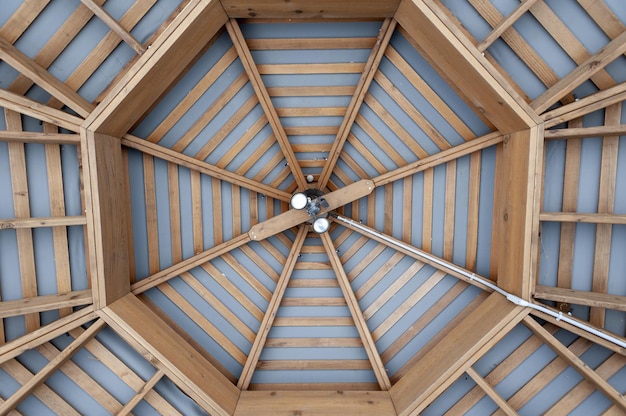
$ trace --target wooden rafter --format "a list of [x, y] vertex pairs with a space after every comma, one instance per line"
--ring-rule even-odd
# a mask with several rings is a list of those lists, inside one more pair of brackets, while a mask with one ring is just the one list
[[131, 412], [136, 405], [143, 400], [146, 396], [156, 385], [164, 376], [164, 372], [159, 369], [153, 375], [144, 385], [133, 397], [117, 414], [117, 416], [125, 416], [131, 413]]
[[327, 160], [318, 180], [318, 189], [325, 189], [333, 171], [345, 143], [349, 135], [367, 92], [368, 91], [384, 55], [391, 38], [395, 30], [397, 22], [393, 19], [386, 19], [382, 25], [376, 43], [372, 49], [354, 93], [346, 111], [344, 118], [334, 141], [328, 154]]
[[299, 188], [303, 190], [307, 188], [307, 184], [286, 132], [280, 121], [267, 89], [263, 82], [258, 68], [254, 61], [240, 28], [236, 20], [232, 19], [226, 23], [226, 27], [246, 72], [260, 104], [263, 109], [290, 169]]
[[523, 321], [526, 326], [537, 336], [551, 348], [564, 360], [575, 369], [588, 381], [593, 385], [616, 405], [620, 408], [622, 412], [626, 412], [626, 400], [623, 395], [618, 392], [614, 387], [601, 377], [584, 362], [544, 328], [532, 317], [526, 316]]
[[11, 44], [11, 43], [0, 37], [0, 58], [37, 84], [56, 98], [83, 117], [85, 117], [96, 107], [80, 96], [80, 95], [50, 73]]
[[332, 266], [349, 309], [353, 318], [374, 373], [382, 391], [387, 391], [392, 387], [389, 378], [366, 321], [350, 283], [332, 240], [328, 232], [320, 235], [323, 244]]
[[125, 135], [122, 139], [123, 145], [176, 164], [207, 175], [217, 179], [226, 181], [240, 187], [264, 194], [269, 197], [277, 199], [286, 202], [290, 201], [291, 195], [287, 193], [274, 188], [265, 184], [216, 166], [167, 148], [136, 137], [131, 135]]
[[471, 367], [466, 370], [466, 372], [474, 381], [500, 408], [507, 416], [517, 416], [518, 414], [512, 406], [505, 400], [501, 396], [474, 368]]
[[15, 300], [0, 302], [0, 318], [23, 315], [27, 314], [59, 309], [67, 307], [86, 305], [92, 303], [92, 297], [91, 290], [86, 290], [76, 291], [63, 294], [45, 295], [32, 298], [27, 298]]
[[47, 106], [25, 97], [0, 88], [0, 106], [13, 111], [30, 116], [42, 121], [48, 122], [77, 133], [80, 131], [80, 127], [83, 121], [81, 118]]
[[204, 409], [212, 414], [227, 416], [232, 415], [239, 398], [239, 390], [218, 370], [201, 355], [186, 341], [145, 305], [132, 294], [128, 294], [110, 305], [100, 310], [99, 314], [132, 346], [147, 357], [158, 362], [157, 367], [163, 371], [165, 375], [194, 400]]
[[44, 366], [29, 382], [23, 385], [0, 406], [0, 414], [6, 414], [13, 410], [28, 396], [50, 376], [64, 364], [102, 329], [105, 325], [104, 320], [97, 320], [82, 334]]
[[241, 390], [247, 390], [250, 384], [254, 370], [257, 365], [262, 349], [266, 343], [267, 337], [275, 319], [277, 311], [279, 307], [293, 271], [308, 231], [308, 226], [301, 225], [299, 230], [277, 283], [266, 311], [264, 317], [248, 356], [237, 385]]
[[609, 294], [555, 287], [547, 286], [536, 286], [533, 297], [536, 299], [550, 300], [565, 303], [604, 308], [626, 311], [626, 296], [613, 295]]
[[116, 20], [101, 6], [92, 0], [81, 0], [81, 2], [95, 14], [99, 18], [125, 42], [132, 48], [134, 49], [136, 53], [140, 55], [144, 53], [146, 49], [139, 41]]
[[516, 8], [513, 12], [512, 12], [495, 27], [492, 30], [477, 46], [477, 49], [481, 52], [483, 52], [492, 44], [520, 18], [524, 14], [539, 0], [523, 0]]

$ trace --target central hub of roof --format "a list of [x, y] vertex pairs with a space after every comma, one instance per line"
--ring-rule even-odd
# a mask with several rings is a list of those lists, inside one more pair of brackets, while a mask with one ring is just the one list
[[312, 223], [313, 230], [318, 233], [323, 233], [328, 231], [330, 225], [327, 212], [320, 213], [323, 208], [328, 208], [329, 204], [325, 199], [322, 191], [315, 189], [308, 189], [308, 190], [294, 194], [291, 199], [291, 207], [297, 210], [304, 210], [312, 218], [308, 221]]

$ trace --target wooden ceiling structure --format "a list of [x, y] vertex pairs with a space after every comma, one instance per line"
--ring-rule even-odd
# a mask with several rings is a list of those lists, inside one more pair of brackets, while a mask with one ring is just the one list
[[[17, 72], [0, 90], [4, 129], [0, 133], [0, 196], [11, 206], [0, 213], [0, 357], [0, 414], [28, 414], [38, 409], [65, 414], [83, 414], [79, 397], [90, 397], [96, 409], [112, 414], [187, 414], [191, 410], [216, 415], [368, 415], [465, 414], [486, 409], [497, 414], [626, 414], [626, 363], [624, 347], [511, 299], [552, 307], [624, 343], [626, 291], [622, 285], [626, 231], [626, 137], [624, 119], [626, 33], [624, 20], [602, 0], [571, 1], [606, 39], [592, 51], [579, 39], [583, 29], [565, 20], [548, 0], [523, 0], [504, 15], [491, 1], [389, 0], [330, 1], [182, 0], [141, 43], [132, 32], [158, 1], [135, 0], [123, 15], [113, 17], [103, 0], [82, 0], [37, 52], [23, 40], [45, 10], [59, 1], [25, 1], [4, 19], [0, 32], [0, 59]], [[364, 22], [377, 29], [373, 35], [345, 36], [255, 37], [255, 27], [328, 23], [343, 25]], [[292, 193], [310, 188], [323, 190], [330, 210], [355, 222], [334, 219], [330, 233], [312, 234], [306, 213], [288, 208]], [[93, 18], [108, 27], [98, 44], [76, 56], [75, 69], [61, 77], [55, 65]], [[273, 62], [273, 51], [325, 52], [367, 50], [361, 61]], [[536, 46], [518, 24], [530, 19], [571, 63], [562, 69]], [[85, 86], [121, 45], [135, 54], [88, 97]], [[312, 74], [352, 75], [355, 82], [328, 86], [274, 84], [276, 80]], [[453, 7], [462, 7], [490, 27], [480, 40]], [[437, 90], [414, 63], [418, 56], [450, 90]], [[475, 280], [480, 273], [513, 296], [508, 298]], [[102, 370], [127, 388], [124, 394], [110, 392]], [[315, 97], [335, 97], [326, 105], [293, 105], [292, 98], [307, 103]], [[319, 118], [336, 120], [333, 125], [300, 125], [289, 122]], [[357, 377], [343, 380], [316, 379], [324, 370]], [[578, 256], [589, 256], [589, 270], [579, 270]], [[329, 315], [306, 315], [307, 308], [330, 310]], [[590, 210], [581, 191], [595, 192]], [[584, 188], [587, 175], [596, 178], [595, 188]], [[67, 394], [66, 385], [80, 389], [84, 396]], [[203, 71], [192, 83], [185, 82], [201, 66]], [[599, 160], [584, 161], [595, 148]]]

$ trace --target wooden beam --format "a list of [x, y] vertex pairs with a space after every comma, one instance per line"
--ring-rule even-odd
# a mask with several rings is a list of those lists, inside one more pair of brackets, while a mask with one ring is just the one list
[[[248, 233], [252, 240], [259, 241], [298, 225], [312, 218], [303, 210], [298, 210], [292, 209], [288, 211], [253, 226]], [[328, 207], [321, 209], [320, 214], [328, 212], [359, 199], [370, 194], [374, 188], [373, 182], [368, 180], [362, 180], [330, 193], [323, 196], [328, 204]]]
[[365, 318], [350, 283], [340, 259], [336, 252], [336, 248], [329, 234], [325, 233], [320, 235], [321, 239], [334, 271], [356, 327], [358, 331], [372, 368], [380, 387], [384, 391], [388, 391], [391, 387], [391, 383], [368, 326]]
[[61, 308], [85, 305], [92, 303], [92, 297], [91, 290], [87, 290], [75, 291], [63, 294], [46, 295], [28, 298], [0, 302], [0, 318], [4, 318], [14, 316], [25, 315], [31, 313], [37, 313], [45, 311], [61, 309]]
[[308, 226], [301, 225], [293, 244], [275, 288], [261, 324], [249, 353], [238, 382], [237, 387], [242, 390], [247, 390], [250, 384], [254, 370], [256, 367], [262, 350], [266, 342], [269, 332], [273, 325], [275, 317], [295, 266], [308, 231]]
[[517, 416], [518, 414], [512, 406], [505, 400], [500, 395], [478, 372], [471, 367], [466, 370], [466, 372], [472, 379], [500, 408], [507, 416]]
[[263, 82], [258, 68], [255, 63], [242, 32], [236, 20], [232, 19], [226, 23], [227, 30], [236, 49], [253, 88], [268, 120], [290, 169], [299, 188], [303, 190], [308, 188], [306, 181], [285, 130], [282, 125], [267, 89]]
[[626, 52], [626, 31], [618, 36], [576, 68], [549, 88], [532, 102], [531, 106], [537, 113], [541, 114], [566, 94], [573, 90], [596, 73], [612, 62], [618, 57]]
[[123, 136], [144, 114], [180, 75], [180, 74], [220, 29], [228, 19], [218, 0], [192, 0], [186, 5], [151, 46], [127, 72], [86, 121], [86, 125], [91, 130], [117, 137]]
[[51, 375], [55, 372], [88, 342], [104, 327], [105, 323], [103, 320], [97, 320], [84, 332], [62, 351], [50, 361], [36, 374], [27, 383], [23, 385], [0, 406], [0, 414], [7, 414], [13, 410]]
[[497, 208], [494, 213], [494, 219], [498, 228], [498, 241], [495, 243], [499, 249], [498, 258], [498, 286], [509, 292], [529, 301], [535, 279], [539, 239], [539, 215], [543, 160], [543, 129], [541, 125], [534, 128], [515, 133], [505, 138], [502, 163], [498, 165], [496, 194]]
[[30, 79], [53, 96], [84, 118], [88, 116], [95, 106], [82, 97], [75, 91], [54, 76], [2, 37], [0, 37], [0, 59], [4, 61], [22, 74]]
[[133, 294], [128, 294], [100, 311], [103, 317], [112, 328], [116, 330], [121, 337], [165, 373], [165, 375], [207, 412], [216, 415], [232, 415], [238, 400], [240, 391], [221, 373], [176, 332], [137, 298]]
[[493, 293], [474, 310], [460, 321], [457, 326], [449, 332], [419, 361], [415, 363], [408, 373], [397, 382], [389, 391], [398, 414], [402, 416], [418, 414], [453, 383], [517, 324], [526, 315], [526, 310], [511, 303], [498, 293]]
[[243, 391], [241, 395], [234, 416], [286, 416], [300, 415], [313, 416], [343, 416], [348, 415], [379, 416], [383, 415], [387, 416], [396, 415], [394, 407], [388, 392], [364, 391]]
[[625, 100], [626, 98], [626, 81], [607, 89], [599, 91], [595, 93], [571, 103], [557, 108], [545, 113], [541, 116], [545, 122], [545, 128], [548, 129], [562, 123], [578, 118], [595, 111]]
[[339, 130], [328, 154], [326, 162], [318, 180], [318, 189], [325, 189], [331, 176], [344, 145], [349, 135], [355, 120], [360, 110], [366, 94], [369, 89], [394, 32], [397, 22], [392, 19], [386, 19], [382, 25], [376, 42], [370, 53], [369, 57], [346, 112]]
[[591, 127], [571, 128], [548, 130], [545, 131], [545, 140], [556, 139], [562, 139], [585, 138], [596, 137], [615, 136], [626, 135], [626, 124], [620, 124], [618, 125], [611, 125]]
[[540, 215], [540, 221], [546, 221], [574, 223], [610, 224], [626, 224], [626, 215], [622, 214], [610, 214], [588, 213], [566, 212], [542, 212]]
[[508, 84], [492, 65], [480, 53], [462, 31], [441, 9], [433, 0], [402, 0], [395, 16], [396, 19], [413, 41], [419, 44], [440, 72], [445, 74], [482, 113], [503, 133], [508, 133], [529, 128], [539, 123], [539, 119], [533, 111], [517, 93]]
[[425, 170], [448, 162], [479, 151], [498, 144], [504, 140], [505, 136], [498, 132], [494, 132], [469, 141], [432, 155], [407, 165], [383, 174], [373, 179], [376, 187], [383, 186]]
[[87, 245], [89, 252], [89, 272], [94, 290], [94, 303], [98, 309], [109, 304], [130, 292], [130, 267], [128, 251], [127, 207], [129, 195], [127, 179], [124, 175], [124, 162], [120, 139], [83, 129], [81, 133], [82, 142], [81, 147], [83, 166], [85, 193], [85, 203], [87, 215]]
[[39, 120], [50, 123], [74, 132], [79, 132], [83, 120], [80, 118], [37, 102], [28, 98], [22, 96], [0, 88], [0, 106], [13, 111], [30, 116]]
[[120, 23], [116, 20], [102, 7], [92, 0], [81, 0], [82, 3], [88, 8], [125, 42], [138, 54], [141, 55], [146, 51], [146, 48], [128, 31], [122, 27]]
[[27, 229], [47, 227], [68, 226], [85, 225], [87, 221], [85, 216], [70, 216], [66, 217], [58, 217], [36, 218], [27, 218], [5, 219], [0, 219], [0, 230], [5, 229]]
[[539, 0], [523, 0], [510, 15], [503, 20], [477, 45], [477, 49], [481, 52], [484, 52], [492, 44], [506, 31]]
[[168, 161], [187, 168], [233, 184], [265, 195], [288, 203], [292, 195], [272, 187], [246, 177], [215, 166], [194, 158], [128, 134], [122, 138], [122, 145], [138, 150], [142, 152]]
[[193, 256], [185, 260], [171, 266], [135, 283], [131, 287], [132, 294], [139, 294], [168, 280], [182, 273], [190, 270], [195, 267], [199, 266], [227, 252], [246, 244], [251, 241], [249, 235], [246, 233], [232, 239]]
[[40, 345], [74, 329], [88, 322], [97, 318], [93, 306], [88, 306], [80, 310], [40, 328], [21, 337], [0, 346], [0, 365], [20, 355], [26, 351], [34, 349]]
[[594, 371], [583, 361], [575, 354], [571, 351], [530, 316], [526, 316], [523, 321], [528, 328], [545, 343], [549, 346], [564, 360], [577, 371], [598, 390], [602, 393], [616, 405], [620, 408], [622, 412], [626, 412], [626, 400], [623, 395], [618, 392], [614, 387], [601, 377]]
[[159, 369], [153, 375], [142, 387], [133, 397], [117, 414], [117, 416], [125, 416], [130, 414], [136, 405], [144, 399], [148, 393], [150, 393], [157, 383], [161, 380], [164, 375], [163, 371]]
[[313, 3], [306, 0], [293, 0], [283, 3], [270, 0], [221, 0], [228, 17], [233, 19], [246, 18], [281, 18], [294, 19], [317, 18], [381, 18], [392, 17], [397, 9], [400, 0], [369, 0], [337, 2], [333, 0], [320, 0]]
[[78, 145], [80, 142], [80, 135], [76, 134], [68, 134], [33, 132], [22, 132], [0, 131], [0, 141], [5, 142], [37, 143], [54, 144], [65, 144]]
[[571, 289], [537, 285], [535, 288], [533, 296], [536, 299], [541, 299], [587, 306], [612, 309], [617, 310], [626, 311], [626, 296], [622, 296], [602, 293], [583, 291]]

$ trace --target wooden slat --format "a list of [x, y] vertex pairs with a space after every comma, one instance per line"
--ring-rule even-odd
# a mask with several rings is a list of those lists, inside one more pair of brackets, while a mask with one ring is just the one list
[[531, 103], [531, 107], [538, 113], [542, 113], [563, 96], [574, 89], [589, 78], [612, 62], [619, 56], [626, 52], [626, 32], [623, 33], [614, 39], [601, 49], [560, 80], [539, 96]]
[[270, 95], [264, 84], [256, 64], [247, 45], [243, 34], [237, 22], [232, 18], [225, 24], [232, 41], [236, 48], [240, 59], [249, 78], [251, 84], [263, 109], [290, 169], [300, 189], [306, 189], [307, 185], [285, 131], [276, 112], [276, 110], [271, 100]]
[[159, 363], [158, 367], [180, 388], [201, 406], [204, 410], [217, 415], [232, 415], [239, 398], [239, 390], [211, 364], [193, 349], [191, 345], [187, 342], [133, 295], [129, 294], [103, 309], [101, 313], [110, 325], [132, 346], [142, 353], [152, 357]]
[[0, 131], [0, 141], [7, 142], [35, 143], [58, 144], [71, 144], [76, 145], [80, 143], [80, 135], [76, 134], [65, 134], [40, 132], [4, 131]]
[[414, 364], [410, 371], [391, 388], [390, 394], [399, 415], [415, 414], [421, 411], [507, 333], [514, 326], [523, 318], [524, 312], [522, 308], [513, 305], [500, 295], [493, 293], [467, 316], [418, 362]]
[[376, 38], [369, 38], [347, 37], [345, 38], [272, 38], [246, 39], [246, 43], [251, 50], [313, 50], [318, 49], [322, 50], [329, 49], [371, 49], [376, 43]]
[[496, 244], [500, 247], [498, 258], [498, 285], [507, 291], [528, 300], [535, 281], [539, 227], [540, 184], [543, 161], [543, 129], [539, 127], [516, 133], [505, 139], [503, 158], [497, 173], [499, 179], [496, 197], [500, 207], [494, 214], [498, 223], [499, 238]]
[[146, 49], [137, 39], [118, 22], [102, 7], [92, 0], [80, 0], [87, 7], [125, 42], [140, 55], [144, 53]]
[[531, 317], [528, 316], [524, 318], [524, 324], [536, 335], [549, 346], [563, 359], [576, 370], [588, 381], [592, 384], [624, 412], [626, 412], [626, 400], [614, 387], [601, 377], [584, 362], [567, 348], [557, 339]]
[[79, 337], [74, 340], [71, 344], [58, 354], [47, 364], [27, 383], [23, 385], [4, 402], [0, 407], [0, 413], [5, 414], [14, 409], [28, 396], [51, 375], [73, 356], [77, 352], [103, 328], [105, 324], [103, 320], [98, 320], [93, 324]]
[[281, 74], [350, 74], [363, 72], [365, 65], [362, 63], [329, 63], [315, 64], [311, 63], [309, 64], [259, 64], [256, 66], [260, 75]]
[[380, 386], [381, 390], [386, 391], [391, 388], [391, 383], [388, 376], [377, 349], [371, 333], [367, 325], [366, 319], [360, 307], [345, 271], [342, 262], [337, 254], [335, 246], [328, 232], [320, 235], [323, 244], [325, 248], [330, 261], [349, 309], [353, 318], [374, 373]]
[[81, 144], [82, 160], [87, 163], [82, 165], [85, 178], [85, 202], [87, 214], [87, 244], [89, 251], [90, 278], [94, 289], [94, 302], [98, 308], [108, 304], [130, 292], [130, 270], [128, 253], [127, 214], [127, 180], [124, 176], [124, 163], [120, 139], [86, 130], [81, 130]]
[[295, 96], [352, 96], [355, 90], [355, 86], [318, 86], [320, 87], [310, 86], [303, 87], [297, 86], [299, 87], [273, 87], [267, 88], [268, 94], [272, 97]]
[[61, 294], [47, 295], [0, 302], [0, 318], [23, 315], [40, 312], [90, 304], [92, 300], [91, 290], [82, 290]]
[[274, 321], [274, 326], [283, 327], [285, 326], [290, 327], [297, 327], [301, 326], [308, 327], [341, 326], [353, 326], [355, 321], [350, 317], [317, 317], [313, 318], [301, 317], [277, 317]]
[[567, 212], [542, 212], [540, 215], [540, 221], [551, 221], [569, 223], [580, 223], [603, 224], [626, 224], [626, 215], [620, 214], [607, 214], [589, 213]]
[[38, 1], [36, 0], [25, 0], [6, 23], [0, 29], [0, 36], [12, 43], [16, 41], [20, 36], [30, 25], [41, 12], [48, 5], [49, 0]]
[[483, 52], [492, 44], [520, 18], [525, 13], [538, 1], [536, 0], [523, 0], [511, 13], [496, 26], [493, 29], [477, 46], [477, 49], [481, 52]]
[[581, 138], [598, 137], [615, 136], [626, 135], [626, 125], [620, 124], [618, 119], [616, 124], [593, 127], [589, 127], [571, 128], [561, 129], [545, 130], [545, 139], [568, 139]]
[[320, 0], [313, 4], [304, 0], [294, 0], [284, 4], [268, 0], [223, 0], [222, 5], [230, 18], [287, 18], [291, 19], [314, 18], [381, 18], [393, 16], [398, 6], [399, 0], [377, 0], [349, 1], [338, 3], [332, 0]]
[[497, 72], [475, 48], [460, 30], [440, 8], [430, 0], [402, 0], [395, 17], [413, 41], [419, 44], [438, 69], [448, 77], [483, 113], [501, 132], [506, 133], [524, 129], [538, 124], [538, 119], [518, 94], [506, 86], [507, 84]]
[[46, 69], [42, 67], [6, 40], [0, 37], [0, 58], [7, 63], [23, 74], [28, 77], [42, 88], [58, 99], [78, 114], [84, 118], [88, 116], [95, 106], [82, 97], [72, 89], [49, 73]]
[[396, 415], [393, 404], [387, 392], [377, 392], [373, 391], [365, 392], [334, 390], [323, 392], [305, 391], [280, 391], [274, 392], [253, 391], [243, 392], [234, 414], [235, 416], [254, 415], [261, 416], [292, 415], [323, 416], [343, 416], [349, 414], [367, 416]]
[[35, 118], [39, 120], [51, 123], [74, 132], [79, 132], [83, 121], [81, 118], [47, 106], [30, 99], [0, 88], [0, 106]]
[[92, 130], [118, 137], [127, 133], [130, 128], [154, 103], [226, 22], [227, 18], [218, 0], [192, 1], [186, 5], [151, 46], [127, 72], [101, 104], [89, 117], [86, 124]]
[[143, 166], [144, 191], [146, 219], [147, 248], [149, 273], [154, 274], [160, 270], [159, 237], [157, 214], [156, 189], [154, 163], [154, 157], [144, 153], [142, 156]]
[[47, 227], [63, 227], [70, 226], [85, 225], [87, 221], [85, 216], [70, 216], [66, 217], [58, 217], [34, 218], [0, 219], [0, 229], [27, 229]]
[[145, 384], [133, 397], [117, 414], [117, 416], [124, 416], [128, 415], [139, 402], [145, 398], [147, 394], [151, 391], [162, 378], [164, 374], [162, 370], [157, 370], [155, 373]]
[[619, 310], [626, 311], [626, 296], [613, 295], [604, 293], [577, 290], [571, 289], [536, 285], [533, 298], [549, 300], [566, 303]]
[[0, 365], [20, 355], [26, 351], [36, 348], [36, 347], [96, 318], [93, 306], [87, 306], [79, 311], [55, 321], [36, 330], [28, 334], [0, 346]]
[[[13, 202], [14, 212], [17, 218], [29, 218], [31, 214], [25, 148], [23, 143], [8, 143], [8, 150], [11, 187], [13, 195]], [[23, 228], [17, 228], [16, 233], [22, 296], [28, 298], [38, 296], [38, 285], [35, 264], [35, 256], [32, 230]], [[5, 109], [4, 113], [7, 131], [22, 131], [21, 114]], [[32, 332], [40, 326], [40, 318], [37, 313], [25, 315], [26, 332]]]
[[466, 372], [474, 381], [479, 386], [486, 392], [489, 396], [500, 408], [507, 416], [517, 416], [517, 413], [506, 400], [505, 401], [499, 393], [483, 378], [471, 367], [466, 370]]

